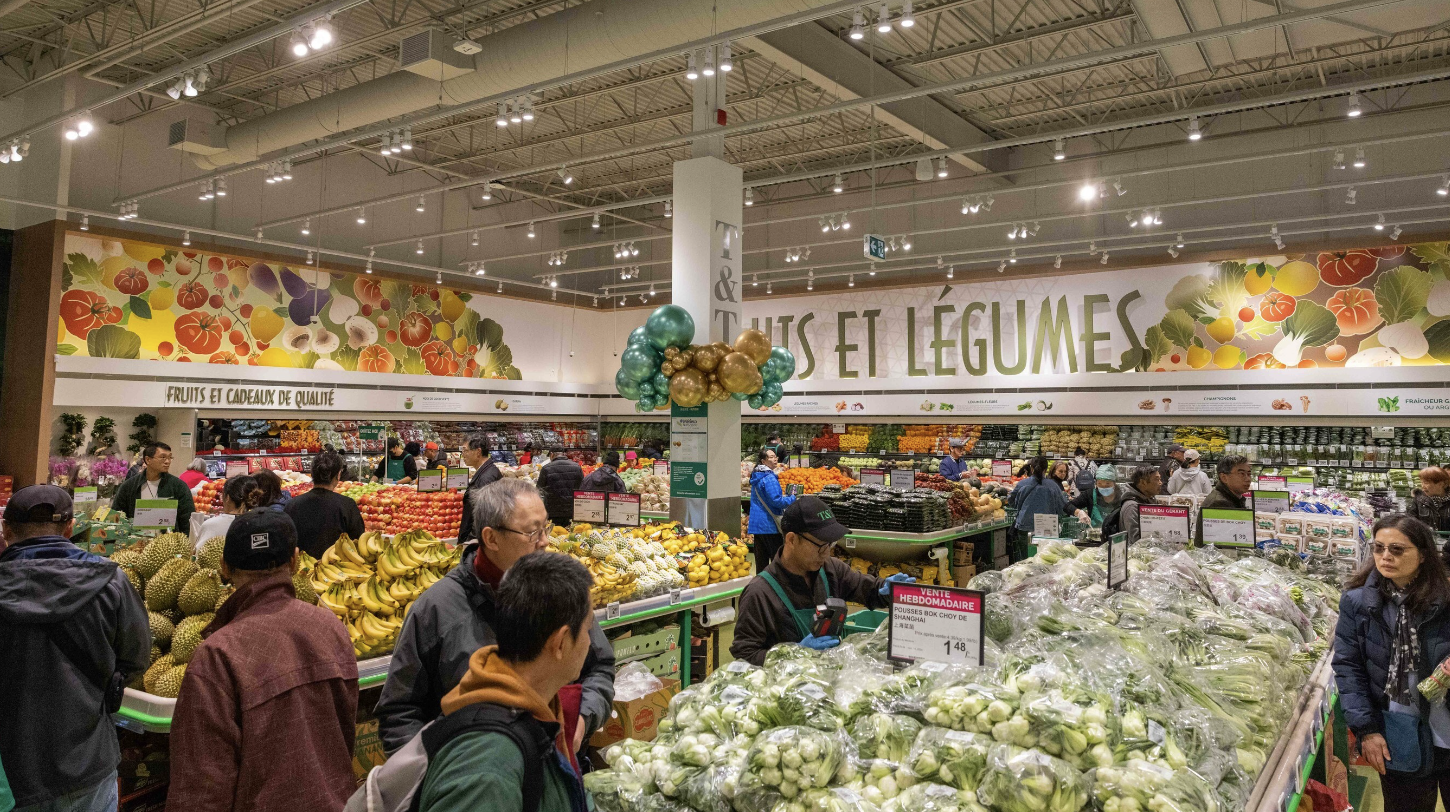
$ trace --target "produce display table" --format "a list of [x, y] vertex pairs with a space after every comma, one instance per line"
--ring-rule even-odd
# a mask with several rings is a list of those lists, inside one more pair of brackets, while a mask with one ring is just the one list
[[880, 530], [853, 530], [842, 539], [840, 546], [865, 559], [877, 561], [906, 561], [927, 556], [931, 548], [948, 544], [953, 540], [983, 534], [1010, 527], [1013, 521], [1010, 516], [1002, 519], [968, 523], [929, 533], [910, 533]]
[[1250, 797], [1246, 812], [1296, 812], [1323, 744], [1331, 709], [1337, 702], [1338, 696], [1330, 663], [1332, 655], [1331, 649], [1314, 669], [1297, 699], [1294, 712], [1272, 751]]
[[[689, 652], [692, 632], [692, 611], [694, 607], [731, 599], [739, 596], [754, 575], [699, 587], [683, 589], [650, 598], [610, 606], [595, 610], [595, 618], [602, 628], [622, 626], [674, 613], [680, 628], [679, 646], [682, 651]], [[690, 685], [690, 657], [682, 656], [679, 675], [682, 687]]]

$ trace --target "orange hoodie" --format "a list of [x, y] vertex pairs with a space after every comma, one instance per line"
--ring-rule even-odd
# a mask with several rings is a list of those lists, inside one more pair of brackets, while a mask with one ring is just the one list
[[468, 670], [458, 685], [445, 696], [440, 705], [445, 716], [471, 704], [490, 703], [527, 711], [540, 722], [558, 724], [559, 731], [555, 738], [555, 746], [566, 758], [577, 774], [580, 770], [565, 736], [574, 726], [565, 724], [566, 715], [561, 709], [560, 699], [557, 695], [546, 700], [497, 653], [497, 645], [482, 647], [471, 656]]

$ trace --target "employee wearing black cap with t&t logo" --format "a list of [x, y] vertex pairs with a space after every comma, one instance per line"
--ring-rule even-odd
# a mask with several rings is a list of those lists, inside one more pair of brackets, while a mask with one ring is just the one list
[[883, 579], [853, 571], [846, 563], [832, 556], [833, 547], [849, 530], [836, 520], [828, 505], [816, 496], [803, 496], [784, 509], [780, 524], [785, 542], [778, 556], [744, 589], [740, 600], [732, 656], [759, 666], [763, 665], [767, 652], [778, 643], [796, 643], [819, 651], [839, 645], [840, 638], [817, 627], [818, 608], [828, 608], [833, 599], [861, 604], [874, 609], [889, 606], [889, 582], [910, 582], [915, 580], [901, 573]]

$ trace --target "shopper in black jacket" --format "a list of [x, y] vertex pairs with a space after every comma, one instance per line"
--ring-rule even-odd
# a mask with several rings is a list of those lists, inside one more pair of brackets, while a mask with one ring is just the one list
[[0, 652], [4, 652], [4, 666], [0, 668], [0, 756], [17, 806], [44, 805], [64, 798], [65, 809], [116, 809], [119, 741], [107, 708], [108, 700], [119, 703], [119, 687], [148, 668], [151, 639], [147, 613], [140, 596], [116, 564], [80, 549], [68, 540], [73, 528], [72, 501], [62, 488], [37, 484], [16, 492], [3, 510], [4, 549], [0, 554]]
[[626, 493], [628, 489], [617, 471], [620, 461], [618, 451], [608, 451], [603, 456], [600, 467], [585, 477], [577, 490], [610, 493]]
[[1420, 488], [1416, 489], [1412, 496], [1409, 513], [1424, 522], [1436, 531], [1450, 531], [1450, 489], [1450, 472], [1438, 466], [1429, 466], [1419, 472]]
[[550, 521], [559, 525], [566, 525], [573, 520], [573, 495], [576, 490], [581, 490], [584, 476], [581, 465], [565, 456], [561, 449], [550, 450], [550, 461], [539, 470], [537, 484], [545, 505]]
[[1252, 473], [1250, 464], [1244, 455], [1229, 455], [1220, 459], [1217, 464], [1217, 481], [1213, 489], [1204, 499], [1199, 508], [1194, 537], [1199, 544], [1203, 543], [1202, 523], [1204, 509], [1248, 509], [1248, 504], [1243, 495], [1249, 491]]
[[459, 527], [457, 543], [462, 544], [477, 541], [473, 515], [473, 494], [478, 489], [502, 479], [502, 473], [490, 456], [487, 440], [482, 435], [474, 435], [467, 440], [462, 451], [462, 457], [464, 464], [476, 470], [463, 497], [463, 509]]

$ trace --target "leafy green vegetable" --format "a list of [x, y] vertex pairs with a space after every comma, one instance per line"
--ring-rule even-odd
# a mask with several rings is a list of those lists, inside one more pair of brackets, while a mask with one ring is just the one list
[[871, 713], [857, 719], [850, 727], [851, 736], [856, 743], [859, 757], [870, 759], [883, 759], [900, 763], [906, 759], [918, 734], [922, 729], [921, 723], [909, 716], [883, 713]]
[[1210, 281], [1202, 275], [1193, 275], [1181, 278], [1165, 297], [1165, 306], [1170, 310], [1181, 309], [1187, 312], [1193, 319], [1198, 320], [1208, 317], [1210, 312], [1216, 313], [1218, 307], [1214, 305], [1210, 292]]
[[1440, 242], [1415, 245], [1410, 248], [1411, 253], [1430, 266], [1429, 270], [1433, 273], [1438, 273], [1444, 278], [1450, 278], [1450, 242]]
[[78, 281], [84, 286], [93, 286], [101, 282], [101, 272], [97, 263], [83, 253], [77, 252], [66, 255], [65, 269], [70, 272], [74, 281]]
[[1334, 314], [1323, 306], [1306, 299], [1300, 299], [1297, 304], [1294, 313], [1284, 320], [1281, 326], [1283, 337], [1272, 352], [1275, 359], [1289, 367], [1295, 367], [1302, 358], [1302, 349], [1307, 346], [1324, 346], [1339, 337], [1340, 331]]
[[1374, 289], [1380, 313], [1386, 324], [1392, 325], [1412, 318], [1426, 306], [1433, 280], [1429, 274], [1409, 266], [1400, 266], [1379, 276]]
[[1425, 330], [1424, 334], [1429, 347], [1428, 354], [1442, 363], [1450, 364], [1450, 320], [1444, 320], [1435, 323]]
[[93, 357], [103, 357], [127, 359], [138, 359], [142, 341], [139, 335], [116, 324], [108, 324], [91, 331], [87, 337], [88, 354]]
[[[1219, 264], [1208, 290], [1208, 295], [1220, 311], [1226, 310], [1230, 312], [1237, 311], [1247, 299], [1247, 293], [1244, 283], [1247, 272], [1246, 266], [1242, 262], [1228, 261]], [[1218, 316], [1217, 312], [1204, 316]]]
[[1197, 325], [1193, 318], [1186, 310], [1180, 309], [1169, 310], [1158, 325], [1163, 335], [1169, 342], [1186, 350], [1193, 346], [1194, 332]]

